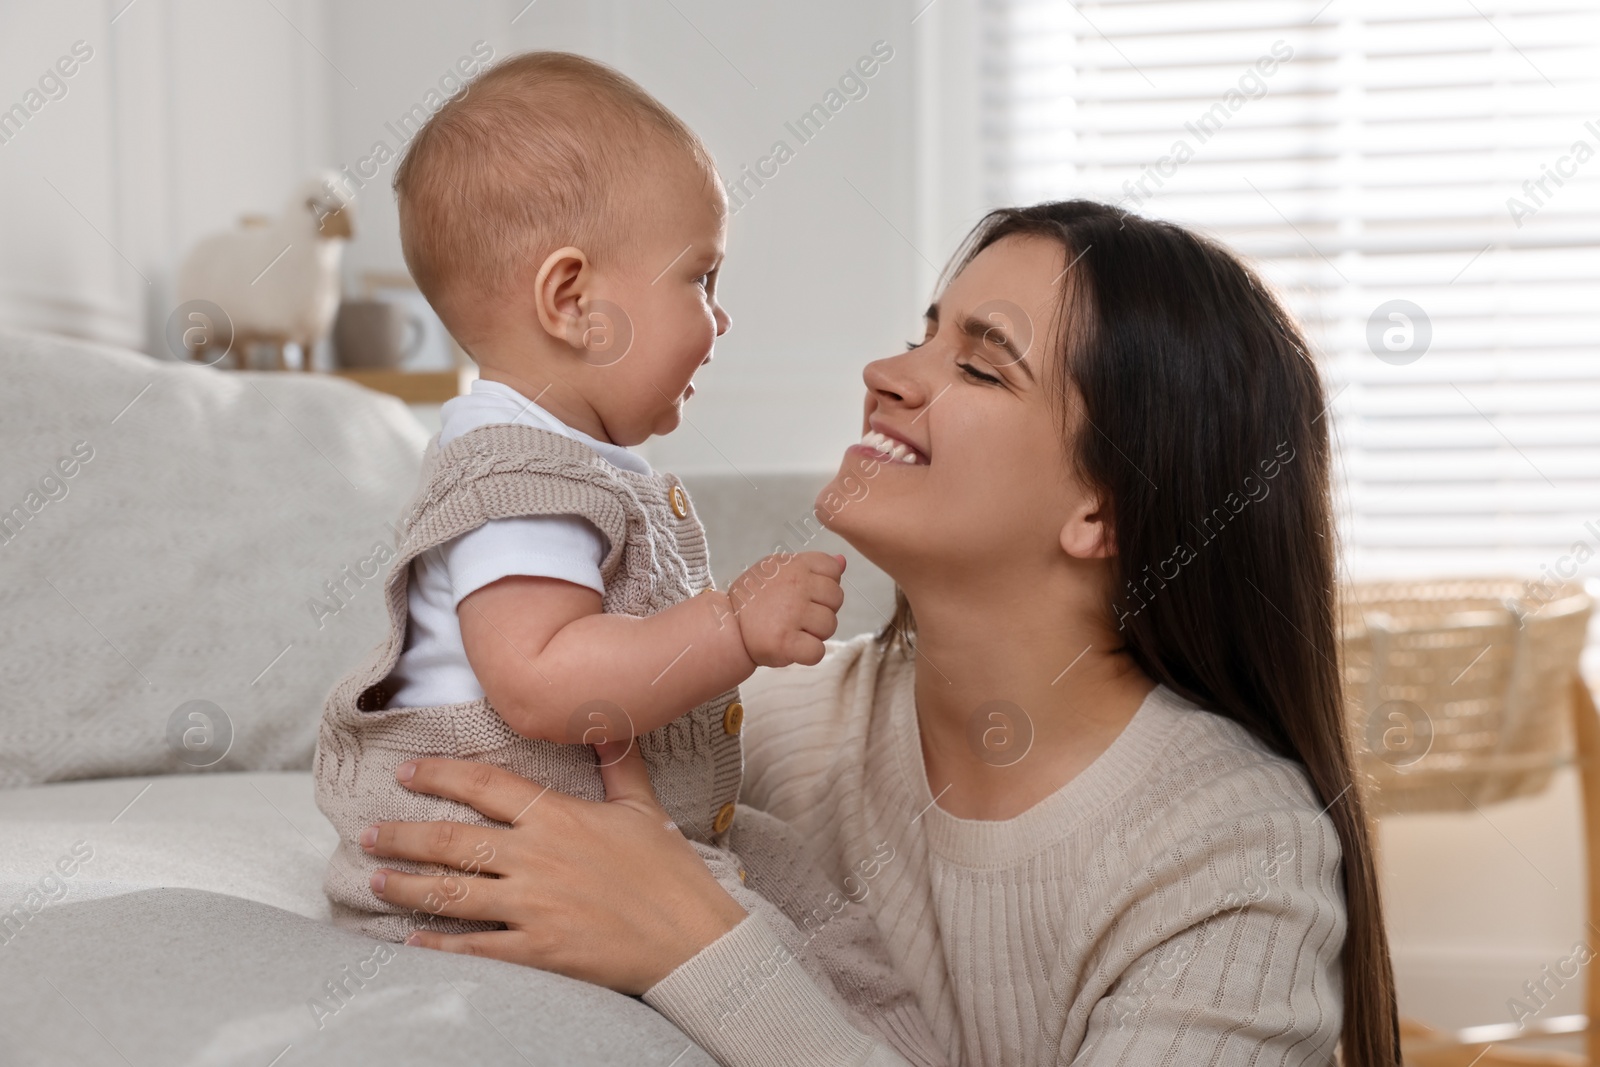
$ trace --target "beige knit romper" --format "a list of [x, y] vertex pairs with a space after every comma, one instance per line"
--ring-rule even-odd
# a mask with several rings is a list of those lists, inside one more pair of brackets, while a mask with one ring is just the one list
[[[368, 880], [380, 866], [415, 873], [464, 875], [461, 869], [370, 856], [358, 845], [359, 832], [378, 821], [450, 821], [482, 826], [500, 826], [464, 804], [407, 790], [393, 777], [398, 764], [423, 755], [488, 762], [571, 795], [600, 802], [605, 796], [591, 746], [531, 740], [512, 731], [485, 699], [441, 706], [390, 708], [388, 680], [403, 648], [408, 618], [408, 584], [414, 557], [495, 519], [550, 514], [579, 515], [593, 523], [610, 542], [601, 566], [604, 612], [646, 617], [713, 587], [704, 533], [680, 481], [668, 473], [643, 474], [614, 467], [587, 446], [562, 434], [523, 425], [495, 424], [473, 429], [425, 455], [419, 492], [400, 526], [397, 553], [384, 582], [390, 632], [364, 663], [338, 681], [326, 701], [314, 764], [317, 803], [340, 834], [324, 883], [336, 923], [372, 937], [399, 942], [419, 926], [450, 933], [499, 928], [499, 923], [455, 919], [387, 904], [372, 895]], [[890, 965], [873, 920], [858, 903], [839, 910], [839, 894], [815, 864], [796, 855], [800, 839], [781, 820], [736, 804], [742, 772], [739, 693], [733, 688], [637, 740], [659, 800], [721, 884], [748, 912], [759, 914], [858, 1027], [876, 1029], [913, 1063], [937, 1064], [940, 1055], [911, 994]]]

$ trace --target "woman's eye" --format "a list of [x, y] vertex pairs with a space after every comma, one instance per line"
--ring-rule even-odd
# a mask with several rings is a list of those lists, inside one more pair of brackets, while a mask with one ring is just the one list
[[978, 370], [970, 364], [963, 363], [957, 365], [961, 370], [973, 378], [985, 382], [995, 384], [1003, 384], [1002, 379], [996, 376], [985, 373]]
[[905, 343], [906, 351], [915, 350], [926, 342], [916, 342], [908, 341]]

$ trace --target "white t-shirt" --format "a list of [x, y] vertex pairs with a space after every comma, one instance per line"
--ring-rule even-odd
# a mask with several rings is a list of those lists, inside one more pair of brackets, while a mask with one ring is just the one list
[[[485, 695], [466, 657], [456, 607], [467, 595], [503, 577], [518, 575], [559, 578], [604, 593], [599, 566], [609, 549], [608, 539], [590, 521], [570, 514], [490, 520], [479, 528], [426, 551], [413, 560], [408, 594], [409, 618], [404, 649], [390, 678], [396, 690], [389, 707], [418, 707], [478, 700]], [[598, 440], [568, 426], [511, 387], [478, 378], [469, 393], [446, 402], [441, 409], [440, 447], [470, 430], [489, 424], [512, 423], [547, 429], [582, 442], [615, 467], [650, 475], [650, 465], [626, 448]]]

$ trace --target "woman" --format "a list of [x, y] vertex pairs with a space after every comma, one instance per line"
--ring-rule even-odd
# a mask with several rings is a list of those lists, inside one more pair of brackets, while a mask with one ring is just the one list
[[[1180, 228], [1075, 200], [992, 212], [970, 236], [917, 344], [868, 366], [865, 427], [909, 448], [913, 462], [882, 463], [883, 439], [852, 447], [818, 507], [829, 525], [897, 580], [897, 614], [880, 634], [834, 644], [820, 666], [757, 674], [746, 687], [747, 802], [791, 822], [848, 894], [865, 902], [950, 1060], [962, 1064], [1326, 1063], [1398, 1063], [1393, 986], [1369, 840], [1342, 723], [1325, 397], [1302, 333], [1256, 277], [1226, 251]], [[385, 900], [508, 923], [504, 932], [418, 939], [431, 947], [491, 955], [592, 980], [644, 998], [727, 1063], [896, 1062], [892, 1054], [841, 1022], [796, 967], [762, 968], [774, 939], [732, 903], [661, 814], [641, 763], [605, 749], [606, 804], [550, 796], [506, 772], [451, 761], [419, 760], [410, 787], [463, 801], [515, 827], [491, 833], [493, 879], [462, 893], [455, 880], [388, 875]], [[381, 826], [377, 854], [464, 866], [451, 834], [425, 824]]]

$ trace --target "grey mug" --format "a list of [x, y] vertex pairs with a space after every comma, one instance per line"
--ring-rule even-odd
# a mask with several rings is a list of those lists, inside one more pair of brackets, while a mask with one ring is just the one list
[[398, 304], [378, 299], [343, 300], [339, 307], [334, 328], [334, 342], [337, 361], [341, 367], [352, 369], [396, 368], [419, 350], [425, 336], [425, 326], [418, 316]]

